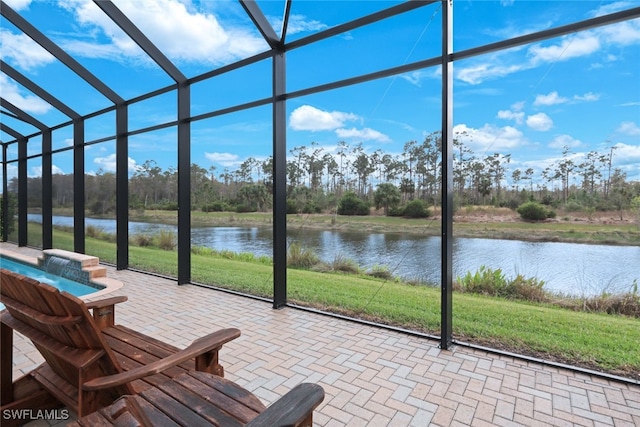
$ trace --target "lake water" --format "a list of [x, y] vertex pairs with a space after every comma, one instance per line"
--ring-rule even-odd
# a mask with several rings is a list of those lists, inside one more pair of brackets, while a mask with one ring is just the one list
[[[467, 271], [474, 272], [484, 265], [495, 270], [500, 268], [508, 278], [519, 274], [544, 280], [547, 290], [574, 295], [594, 295], [603, 292], [622, 292], [630, 290], [634, 281], [640, 282], [640, 246], [617, 246], [546, 242], [529, 242], [510, 240], [455, 238], [453, 244], [453, 261], [454, 277], [465, 275]], [[386, 265], [395, 276], [438, 284], [440, 280], [440, 237], [395, 233], [366, 233], [325, 230], [292, 229], [288, 234], [288, 242], [298, 242], [305, 248], [313, 250], [322, 260], [330, 262], [337, 256], [350, 258], [363, 268], [369, 268], [375, 265]], [[247, 227], [206, 227], [192, 229], [191, 237], [192, 245], [242, 252], [251, 252], [257, 255], [272, 255], [272, 232], [270, 228]], [[172, 225], [129, 222], [129, 234], [152, 234], [160, 230], [176, 231], [176, 227]], [[86, 218], [86, 225], [93, 225], [109, 233], [116, 233], [115, 221]], [[72, 217], [53, 217], [54, 224], [72, 226], [74, 221]], [[41, 222], [41, 215], [29, 215], [29, 221]]]

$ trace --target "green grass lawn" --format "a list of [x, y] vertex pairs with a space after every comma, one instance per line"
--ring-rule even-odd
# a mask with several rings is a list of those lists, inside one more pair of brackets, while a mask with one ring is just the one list
[[[640, 379], [640, 319], [602, 314], [578, 312], [550, 306], [468, 294], [453, 293], [453, 327], [455, 339], [620, 375]], [[440, 309], [440, 291], [436, 288], [416, 286], [359, 275], [348, 275], [288, 269], [288, 298], [290, 302], [387, 324], [439, 335]], [[271, 297], [273, 288], [272, 267], [262, 262], [230, 259], [220, 256], [192, 254], [192, 280], [199, 283], [210, 284], [260, 296]], [[130, 266], [175, 277], [177, 270], [177, 252], [130, 246]], [[115, 263], [115, 244], [90, 238], [86, 238], [86, 252], [108, 262]], [[54, 229], [54, 243], [57, 248], [73, 250], [72, 234]], [[37, 234], [37, 227], [30, 224], [29, 231]]]

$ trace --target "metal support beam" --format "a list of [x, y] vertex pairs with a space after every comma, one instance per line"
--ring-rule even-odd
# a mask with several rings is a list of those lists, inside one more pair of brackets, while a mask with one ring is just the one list
[[42, 189], [42, 249], [53, 249], [53, 239], [52, 235], [53, 231], [52, 222], [53, 211], [52, 204], [53, 193], [52, 178], [52, 131], [49, 129], [42, 132], [42, 177], [41, 181]]
[[6, 226], [9, 222], [8, 211], [9, 206], [8, 195], [7, 161], [8, 151], [8, 144], [2, 144], [2, 176], [3, 180], [2, 185], [2, 218], [0, 219], [5, 226], [3, 227], [2, 232], [1, 241], [6, 242], [8, 239], [8, 227]]
[[128, 268], [129, 254], [128, 229], [129, 216], [128, 203], [129, 196], [128, 177], [128, 108], [127, 104], [119, 104], [116, 108], [116, 259], [116, 269], [121, 270]]
[[26, 138], [18, 140], [18, 199], [17, 203], [18, 209], [18, 246], [27, 246], [27, 211], [28, 207], [27, 180], [27, 144], [28, 140]]
[[17, 119], [29, 124], [37, 128], [43, 132], [49, 129], [46, 125], [37, 119], [16, 106], [4, 98], [0, 96], [0, 106], [8, 110], [15, 115]]
[[427, 6], [442, 0], [411, 0], [393, 6], [388, 8], [328, 29], [299, 39], [286, 44], [287, 51], [326, 39], [385, 19], [408, 12], [412, 10]]
[[119, 8], [109, 0], [94, 0], [94, 3], [107, 14], [112, 21], [117, 25], [154, 61], [175, 81], [179, 83], [185, 82], [187, 78], [150, 40]]
[[626, 10], [605, 15], [550, 29], [528, 34], [497, 42], [457, 52], [453, 54], [453, 60], [459, 60], [464, 59], [493, 52], [498, 50], [502, 50], [561, 36], [598, 27], [612, 24], [640, 17], [640, 7], [634, 7]]
[[273, 308], [277, 309], [285, 306], [287, 302], [287, 272], [286, 268], [287, 256], [286, 203], [286, 102], [284, 96], [286, 92], [286, 55], [284, 51], [279, 51], [274, 54], [273, 61], [273, 172], [273, 269], [274, 285]]
[[73, 122], [73, 138], [74, 142], [73, 157], [74, 157], [73, 164], [74, 175], [73, 179], [74, 193], [73, 200], [74, 198], [74, 252], [85, 254], [85, 196], [84, 139], [84, 120], [80, 119]]
[[442, 0], [442, 115], [441, 137], [442, 155], [442, 180], [441, 203], [442, 207], [441, 226], [441, 340], [440, 347], [447, 350], [452, 342], [452, 290], [453, 218], [453, 63], [451, 55], [453, 48], [453, 15], [452, 0]]
[[177, 241], [178, 259], [178, 285], [190, 283], [191, 277], [191, 246], [190, 239], [191, 231], [190, 214], [191, 208], [190, 185], [191, 153], [191, 144], [190, 101], [190, 85], [186, 84], [179, 84], [177, 93], [178, 101], [178, 172], [178, 217], [177, 221], [178, 231]]
[[72, 119], [79, 119], [80, 115], [57, 98], [46, 91], [5, 62], [0, 59], [0, 68], [3, 72], [42, 99], [67, 116]]
[[286, 42], [286, 37], [288, 29], [288, 26], [290, 15], [292, 0], [286, 0], [284, 13], [283, 14], [283, 21], [281, 30], [281, 34], [280, 43], [283, 44]]
[[[8, 179], [7, 175], [8, 169], [7, 164], [8, 148], [9, 144], [2, 144], [3, 152], [3, 161], [2, 165], [3, 177], [3, 184], [2, 213], [2, 224], [9, 225], [9, 202]], [[14, 137], [18, 142], [18, 150], [20, 156], [21, 145], [20, 141], [27, 141], [27, 138], [12, 128], [1, 122], [0, 123], [0, 130]], [[2, 233], [2, 241], [8, 241], [8, 226], [4, 226]], [[20, 180], [20, 161], [18, 167], [18, 177]], [[26, 179], [26, 160], [24, 165], [25, 171], [25, 181]], [[20, 184], [19, 180], [18, 186], [19, 194], [21, 191]], [[25, 231], [26, 229], [26, 214], [25, 216]], [[20, 235], [20, 223], [18, 234]], [[21, 192], [26, 193], [26, 190]], [[26, 144], [24, 148], [26, 150]], [[26, 152], [23, 154], [26, 156]], [[18, 219], [20, 220], [20, 215]]]
[[[17, 140], [21, 139], [26, 138], [26, 137], [4, 123], [0, 122], [0, 130], [12, 136], [13, 137]], [[2, 145], [7, 146], [7, 143]]]
[[264, 15], [255, 1], [256, 0], [240, 0], [241, 4], [265, 40], [272, 49], [277, 47], [280, 43], [280, 37], [276, 35], [275, 31]]
[[0, 0], [0, 14], [32, 39], [64, 64], [99, 92], [115, 104], [125, 102], [122, 98], [90, 72], [59, 46], [53, 42], [40, 31], [16, 12], [3, 1]]

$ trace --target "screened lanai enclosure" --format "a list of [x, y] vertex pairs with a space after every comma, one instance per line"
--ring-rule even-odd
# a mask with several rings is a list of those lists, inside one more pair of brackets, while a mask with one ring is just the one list
[[[175, 250], [166, 252], [177, 284], [197, 283], [269, 299], [275, 308], [307, 305], [376, 324], [378, 306], [397, 307], [399, 320], [410, 304], [429, 315], [429, 323], [400, 329], [438, 339], [445, 350], [456, 342], [457, 308], [455, 304], [454, 205], [467, 179], [461, 173], [465, 159], [494, 159], [497, 171], [481, 197], [519, 186], [505, 177], [508, 161], [521, 166], [521, 191], [538, 186], [533, 174], [545, 172], [540, 147], [547, 147], [547, 166], [559, 159], [562, 146], [575, 150], [589, 136], [570, 136], [557, 117], [564, 112], [583, 125], [602, 120], [602, 127], [615, 128], [604, 117], [616, 114], [629, 131], [616, 152], [637, 144], [640, 10], [631, 3], [474, 1], [219, 1], [139, 0], [38, 2], [2, 0], [1, 126], [2, 160], [2, 240], [43, 249], [61, 248], [94, 255], [123, 269], [154, 270], [154, 256], [143, 253], [131, 225], [140, 221], [170, 224], [175, 233]], [[359, 294], [349, 294], [346, 284], [335, 297], [365, 301], [357, 309], [346, 311], [327, 303], [305, 301], [304, 278], [287, 268], [287, 252], [293, 244], [305, 246], [305, 238], [323, 241], [326, 247], [344, 238], [328, 223], [323, 231], [306, 238], [303, 230], [312, 228], [314, 212], [336, 212], [337, 201], [349, 192], [373, 200], [374, 189], [385, 183], [394, 185], [403, 201], [422, 197], [437, 215], [418, 224], [438, 239], [424, 250], [402, 243], [400, 261], [387, 261], [385, 249], [363, 255], [372, 267], [391, 262], [394, 274], [409, 254], [417, 258], [417, 278], [428, 270], [436, 293], [420, 302], [401, 292], [388, 295], [386, 282], [373, 282]], [[224, 200], [239, 200], [234, 212], [257, 211], [260, 216], [246, 228], [230, 211], [223, 232], [264, 236], [264, 240], [248, 240], [250, 249], [261, 247], [273, 263], [255, 274], [264, 291], [256, 293], [235, 284], [234, 278], [208, 264], [198, 247], [210, 245], [215, 237], [201, 237], [201, 218], [226, 210]], [[612, 114], [605, 102], [591, 112], [582, 107], [610, 97], [608, 82], [617, 80], [628, 97]], [[355, 247], [365, 247], [378, 238], [391, 248], [395, 236], [376, 231], [351, 230]], [[215, 236], [218, 251], [227, 249], [231, 237], [226, 234]], [[350, 249], [333, 250], [328, 258], [351, 257]], [[471, 116], [490, 113], [484, 124], [472, 125]], [[110, 224], [105, 247], [100, 221]], [[620, 164], [631, 180], [634, 165]], [[620, 135], [604, 130], [601, 142]], [[622, 57], [636, 66], [620, 69]], [[58, 234], [56, 225], [62, 217], [68, 219]], [[578, 89], [567, 89], [578, 81], [585, 85]], [[344, 276], [331, 276], [338, 285]], [[562, 3], [571, 13], [558, 11]], [[598, 58], [582, 58], [598, 51]]]

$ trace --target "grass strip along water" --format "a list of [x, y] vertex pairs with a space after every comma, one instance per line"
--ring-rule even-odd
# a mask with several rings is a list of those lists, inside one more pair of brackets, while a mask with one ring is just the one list
[[[455, 292], [453, 302], [454, 339], [458, 340], [640, 380], [640, 319], [626, 316], [571, 311], [544, 303], [521, 302], [495, 297]], [[290, 302], [341, 314], [437, 335], [440, 327], [440, 292], [438, 288], [414, 285], [362, 275], [350, 275], [293, 269], [288, 269], [288, 297]], [[233, 257], [218, 253], [193, 251], [192, 256], [192, 281], [269, 298], [272, 294], [272, 266], [264, 260], [245, 256]], [[177, 270], [177, 252], [151, 247], [130, 246], [130, 265], [135, 268], [175, 277]], [[105, 241], [86, 237], [86, 252], [108, 262], [115, 262], [115, 245]], [[54, 242], [57, 248], [73, 250], [73, 234], [54, 229]], [[29, 233], [35, 233], [29, 241], [36, 241], [39, 230], [37, 224], [30, 224]]]

